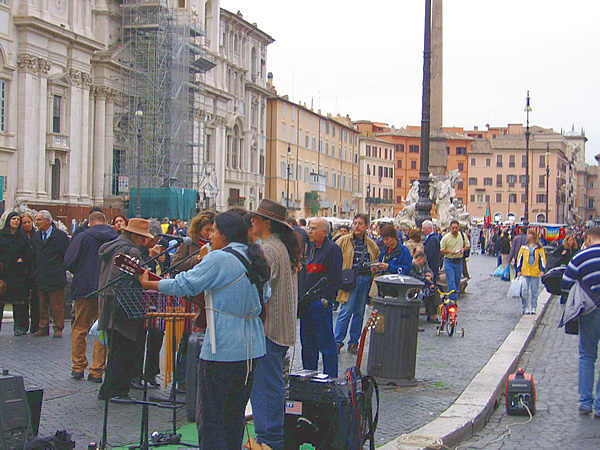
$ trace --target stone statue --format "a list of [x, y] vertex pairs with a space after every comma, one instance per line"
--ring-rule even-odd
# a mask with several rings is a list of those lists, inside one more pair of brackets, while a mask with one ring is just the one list
[[415, 180], [412, 184], [411, 189], [410, 189], [404, 202], [406, 204], [400, 212], [399, 212], [394, 221], [395, 225], [401, 228], [412, 228], [416, 226], [415, 219], [417, 211], [415, 207], [419, 197], [418, 190], [419, 192], [419, 181]]

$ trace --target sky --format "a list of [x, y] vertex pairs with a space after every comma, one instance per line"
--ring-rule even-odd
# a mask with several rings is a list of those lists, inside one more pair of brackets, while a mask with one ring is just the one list
[[[600, 153], [600, 115], [597, 111], [600, 101], [600, 2], [589, 0], [445, 0], [443, 7], [443, 125], [472, 129], [526, 122], [525, 103], [528, 89], [531, 100], [530, 124], [559, 130], [584, 129], [587, 139], [586, 162], [596, 164], [594, 155]], [[292, 101], [312, 104], [323, 113], [349, 115], [352, 120], [370, 120], [396, 126], [421, 125], [425, 0], [377, 0], [369, 2], [354, 0], [307, 0], [291, 2], [279, 0], [221, 0], [221, 7], [233, 12], [242, 11], [243, 18], [274, 38], [275, 42], [268, 47], [267, 70], [274, 74], [274, 83], [279, 95], [288, 95]]]

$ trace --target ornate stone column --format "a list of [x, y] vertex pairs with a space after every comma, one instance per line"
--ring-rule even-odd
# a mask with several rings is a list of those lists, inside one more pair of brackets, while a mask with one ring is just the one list
[[110, 167], [105, 167], [106, 155], [106, 99], [109, 90], [103, 86], [96, 86], [92, 88], [95, 101], [94, 116], [93, 152], [92, 179], [92, 199], [95, 204], [102, 204], [104, 196], [104, 179], [105, 169], [110, 171]]

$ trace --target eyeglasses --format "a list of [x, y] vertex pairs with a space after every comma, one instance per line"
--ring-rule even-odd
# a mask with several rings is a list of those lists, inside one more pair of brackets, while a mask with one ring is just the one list
[[316, 231], [320, 231], [320, 229], [316, 227], [309, 227], [309, 231], [316, 232]]

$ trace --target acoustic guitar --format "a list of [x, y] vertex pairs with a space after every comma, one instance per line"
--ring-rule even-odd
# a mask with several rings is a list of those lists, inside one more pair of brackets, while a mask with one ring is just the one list
[[374, 309], [370, 315], [362, 331], [360, 341], [357, 357], [356, 367], [358, 368], [360, 373], [361, 364], [364, 350], [366, 336], [369, 330], [373, 329], [377, 324], [382, 317], [378, 314], [378, 311]]

